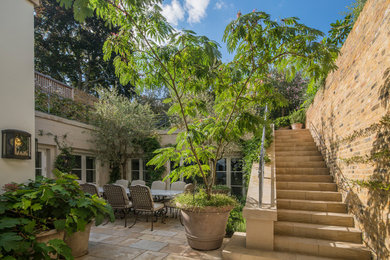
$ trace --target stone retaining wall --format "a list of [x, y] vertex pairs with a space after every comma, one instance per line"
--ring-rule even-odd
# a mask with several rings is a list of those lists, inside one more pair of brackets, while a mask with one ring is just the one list
[[380, 259], [390, 259], [390, 197], [389, 192], [378, 192], [377, 190], [362, 188], [355, 184], [353, 180], [375, 180], [380, 179], [389, 182], [390, 178], [389, 166], [379, 162], [373, 163], [352, 163], [348, 165], [344, 160], [356, 156], [369, 156], [373, 154], [390, 148], [390, 131], [389, 127], [382, 128], [368, 135], [357, 138], [351, 141], [340, 141], [357, 131], [368, 127], [379, 122], [390, 111], [389, 98], [390, 82], [390, 0], [368, 0], [354, 27], [343, 46], [337, 62], [338, 69], [328, 76], [325, 87], [318, 91], [313, 103], [307, 111], [307, 120], [306, 124], [314, 136], [313, 128], [316, 128], [327, 148], [326, 159], [329, 166], [339, 182], [348, 181], [349, 185], [339, 183], [340, 187], [344, 187], [344, 197], [365, 235], [365, 240], [378, 255]]

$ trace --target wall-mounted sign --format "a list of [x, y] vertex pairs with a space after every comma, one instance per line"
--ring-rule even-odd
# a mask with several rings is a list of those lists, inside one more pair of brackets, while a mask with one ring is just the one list
[[6, 130], [2, 130], [2, 158], [25, 159], [31, 159], [31, 134], [18, 130], [8, 129]]

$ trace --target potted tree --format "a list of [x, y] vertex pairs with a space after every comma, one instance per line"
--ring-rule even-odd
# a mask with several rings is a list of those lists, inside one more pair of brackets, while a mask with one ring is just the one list
[[[225, 226], [229, 211], [235, 206], [235, 201], [227, 195], [211, 193], [216, 182], [216, 167], [218, 160], [222, 158], [231, 143], [235, 142], [242, 136], [251, 132], [256, 133], [264, 122], [261, 115], [265, 112], [260, 108], [267, 104], [270, 109], [281, 104], [282, 100], [268, 78], [272, 68], [288, 70], [291, 74], [298, 68], [309, 72], [311, 77], [316, 78], [323, 75], [318, 70], [318, 62], [324, 60], [322, 66], [331, 66], [332, 57], [325, 45], [316, 41], [323, 33], [298, 23], [297, 18], [287, 18], [278, 23], [271, 20], [269, 15], [263, 12], [254, 12], [241, 16], [227, 26], [224, 36], [228, 51], [236, 53], [232, 62], [223, 65], [217, 43], [188, 30], [176, 31], [161, 14], [160, 1], [127, 1], [125, 5], [119, 5], [114, 1], [59, 0], [68, 7], [75, 5], [75, 18], [81, 20], [90, 15], [97, 14], [104, 20], [118, 29], [118, 33], [110, 35], [106, 41], [103, 49], [105, 59], [109, 60], [115, 54], [114, 63], [121, 84], [133, 83], [141, 92], [144, 88], [154, 89], [163, 87], [170, 95], [164, 102], [170, 105], [169, 114], [180, 118], [179, 123], [168, 132], [171, 133], [179, 129], [175, 146], [157, 150], [155, 156], [148, 164], [162, 167], [169, 161], [173, 161], [177, 168], [168, 175], [173, 182], [182, 176], [189, 178], [196, 176], [202, 179], [205, 186], [205, 190], [192, 196], [184, 195], [177, 198], [178, 205], [182, 210], [189, 243], [194, 248], [206, 250], [218, 248], [221, 244], [224, 234], [219, 225]], [[219, 223], [214, 225], [213, 218], [219, 218], [220, 214], [227, 217], [220, 217]], [[185, 167], [178, 164], [184, 158]], [[206, 221], [199, 221], [203, 216], [208, 216]], [[194, 229], [200, 229], [196, 234]]]
[[302, 129], [305, 122], [306, 117], [304, 109], [301, 109], [294, 111], [290, 116], [291, 127], [293, 130], [298, 129]]

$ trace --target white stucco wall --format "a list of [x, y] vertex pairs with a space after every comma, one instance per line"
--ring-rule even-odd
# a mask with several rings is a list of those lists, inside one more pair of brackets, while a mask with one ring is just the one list
[[0, 186], [10, 182], [23, 182], [35, 178], [34, 167], [35, 163], [34, 144], [35, 137], [34, 122], [34, 32], [33, 10], [34, 6], [31, 1], [23, 0], [1, 0], [0, 3], [0, 130], [7, 129], [16, 129], [26, 131], [32, 135], [32, 159], [28, 160], [4, 159], [0, 157]]

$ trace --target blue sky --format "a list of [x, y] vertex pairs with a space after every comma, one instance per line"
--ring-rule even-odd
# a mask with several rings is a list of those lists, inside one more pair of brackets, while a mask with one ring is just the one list
[[226, 26], [229, 22], [236, 18], [236, 15], [239, 10], [244, 14], [250, 12], [255, 9], [258, 11], [264, 11], [270, 14], [272, 20], [279, 20], [286, 17], [294, 16], [300, 18], [301, 22], [309, 26], [320, 30], [327, 33], [330, 28], [330, 23], [342, 18], [348, 7], [355, 1], [351, 0], [163, 0], [163, 13], [171, 24], [178, 29], [189, 29], [194, 31], [200, 35], [205, 35], [211, 39], [220, 43], [221, 47], [223, 61], [230, 61], [233, 57], [227, 52], [222, 39], [223, 33]]

